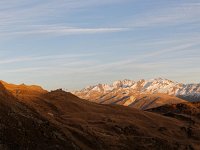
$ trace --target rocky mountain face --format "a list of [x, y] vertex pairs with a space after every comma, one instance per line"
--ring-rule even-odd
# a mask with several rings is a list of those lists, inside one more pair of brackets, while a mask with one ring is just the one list
[[[129, 80], [117, 81], [110, 85], [106, 84], [100, 84], [93, 86], [88, 87], [82, 90], [74, 92], [74, 94], [81, 98], [89, 100], [95, 102], [103, 104], [118, 104], [122, 105], [129, 106], [141, 109], [147, 109], [153, 107], [157, 107], [166, 104], [178, 103], [183, 102], [183, 99], [189, 101], [199, 101], [200, 99], [200, 84], [184, 84], [171, 81], [166, 79], [158, 78], [157, 79], [147, 80], [143, 80], [135, 81]], [[168, 99], [168, 101], [165, 100]], [[140, 103], [139, 105], [137, 104]]]
[[[20, 96], [13, 94], [13, 90], [11, 85], [8, 89], [0, 83], [0, 150], [20, 150], [27, 149], [31, 150], [50, 149], [64, 150], [68, 149], [73, 150], [90, 150], [94, 149], [99, 150], [120, 149], [135, 150], [133, 149], [141, 150], [146, 149], [165, 150], [174, 149], [181, 150], [200, 149], [199, 139], [200, 141], [200, 123], [197, 121], [192, 127], [185, 120], [181, 120], [176, 118], [168, 117], [152, 112], [147, 112], [128, 107], [118, 106], [120, 105], [103, 105], [91, 102], [81, 99], [70, 93], [59, 90], [48, 92], [39, 92], [35, 93], [35, 88], [33, 89], [27, 86]], [[22, 88], [16, 85], [17, 89], [21, 89]]]

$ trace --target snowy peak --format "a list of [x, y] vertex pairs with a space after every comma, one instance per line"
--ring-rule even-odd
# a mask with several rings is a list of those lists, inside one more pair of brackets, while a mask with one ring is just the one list
[[110, 85], [108, 84], [98, 84], [94, 86], [89, 86], [85, 88], [80, 91], [75, 91], [78, 92], [91, 92], [89, 91], [98, 92], [104, 92], [102, 93], [113, 91], [111, 90], [122, 88], [122, 89], [126, 88], [130, 88], [131, 86], [135, 84], [135, 82], [131, 80], [126, 79], [124, 80], [118, 80], [114, 82], [112, 82], [114, 83]]
[[171, 81], [166, 79], [160, 78], [155, 78], [157, 79], [145, 80], [143, 79], [138, 81], [134, 81], [126, 79], [124, 80], [118, 80], [114, 82], [111, 85], [107, 84], [99, 84], [94, 86], [90, 86], [80, 91], [83, 91], [81, 92], [87, 91], [87, 92], [91, 90], [91, 91], [102, 92], [108, 92], [113, 90], [124, 89], [131, 89], [136, 90], [142, 92], [159, 92], [159, 89], [162, 89], [163, 92], [166, 93], [165, 91], [175, 86], [175, 87], [179, 87], [179, 84], [176, 82]]
[[122, 80], [115, 81], [112, 85], [112, 87], [116, 88], [114, 89], [119, 88], [126, 88], [131, 87], [134, 83], [135, 85], [135, 82], [131, 80], [126, 79], [124, 80], [120, 81]]
[[107, 92], [112, 90], [113, 89], [112, 86], [111, 86], [107, 84], [99, 84], [96, 86], [94, 86], [92, 90], [94, 91], [101, 92]]
[[[200, 84], [184, 84], [176, 82], [163, 78], [154, 78], [156, 79], [144, 80], [144, 79], [137, 81], [127, 80], [129, 79], [115, 81], [112, 85], [106, 84], [100, 84], [93, 86], [91, 86], [80, 91], [76, 91], [75, 94], [80, 97], [83, 98], [92, 100], [94, 99], [96, 100], [100, 98], [102, 99], [102, 97], [109, 94], [113, 97], [120, 97], [117, 95], [132, 96], [129, 94], [155, 94], [159, 93], [166, 94], [183, 98], [187, 100], [193, 101], [197, 101], [200, 100]], [[106, 97], [108, 99], [112, 97], [110, 97]], [[120, 96], [122, 99], [124, 98]]]
[[178, 90], [178, 89], [182, 88], [183, 85], [178, 83], [179, 82], [174, 82], [170, 80], [161, 78], [156, 78], [158, 79], [153, 79], [146, 81], [141, 92], [156, 93], [163, 93], [171, 95], [176, 95], [176, 94]]

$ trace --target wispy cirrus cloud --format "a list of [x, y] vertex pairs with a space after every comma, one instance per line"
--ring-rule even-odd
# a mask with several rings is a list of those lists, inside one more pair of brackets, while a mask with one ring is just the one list
[[85, 53], [87, 54], [71, 54], [65, 55], [67, 54], [61, 55], [63, 54], [57, 55], [53, 55], [37, 56], [27, 56], [7, 58], [5, 60], [5, 58], [0, 60], [0, 64], [5, 64], [20, 63], [22, 62], [25, 63], [33, 61], [33, 62], [36, 61], [45, 61], [64, 59], [72, 60], [75, 59], [75, 60], [78, 59], [85, 57], [89, 57], [97, 55], [96, 53], [87, 53], [89, 54]]
[[15, 73], [28, 73], [35, 72], [47, 69], [43, 67], [30, 67], [32, 68], [28, 67], [27, 68], [23, 68], [13, 69], [4, 69], [0, 74]]
[[187, 23], [200, 24], [200, 18], [197, 16], [200, 16], [200, 3], [198, 2], [182, 2], [184, 3], [179, 3], [175, 5], [171, 5], [167, 7], [161, 8], [151, 11], [147, 12], [149, 13], [144, 13], [136, 15], [132, 18], [130, 17], [124, 24], [126, 27], [127, 25], [130, 27], [137, 28], [150, 28], [155, 27], [170, 26], [179, 25]]
[[[196, 42], [182, 44], [182, 45], [173, 46], [168, 48], [164, 48], [159, 50], [154, 50], [150, 52], [143, 53], [140, 55], [128, 57], [121, 60], [119, 60], [107, 63], [91, 65], [92, 66], [81, 67], [83, 68], [78, 69], [78, 71], [83, 72], [95, 73], [96, 72], [106, 72], [115, 69], [115, 70], [119, 69], [123, 69], [125, 68], [130, 70], [139, 68], [142, 69], [147, 69], [158, 68], [160, 69], [164, 68], [168, 65], [172, 65], [172, 64], [165, 60], [163, 60], [157, 59], [161, 56], [163, 56], [176, 53], [182, 53], [186, 51], [186, 52], [190, 53], [192, 49], [192, 47], [200, 45], [200, 43], [195, 41]], [[188, 64], [194, 57], [194, 55], [191, 59], [188, 55], [188, 57], [180, 58], [179, 59], [175, 58], [175, 60], [179, 60], [181, 63], [185, 63]], [[154, 58], [154, 61], [150, 62], [145, 62], [145, 60], [147, 60], [151, 59]], [[198, 57], [196, 57], [195, 60], [198, 60]]]
[[[0, 40], [1, 47], [0, 62], [1, 78], [15, 82], [21, 78], [21, 82], [35, 82], [49, 86], [55, 87], [55, 85], [66, 87], [69, 83], [70, 89], [75, 83], [77, 87], [82, 87], [83, 83], [88, 85], [92, 82], [99, 82], [107, 80], [128, 78], [158, 76], [168, 74], [177, 75], [191, 73], [189, 80], [195, 75], [191, 72], [199, 72], [199, 44], [200, 6], [199, 2], [183, 0], [183, 1], [176, 0], [167, 2], [154, 0], [149, 1], [121, 0], [48, 0], [43, 1], [39, 0], [30, 1], [24, 0], [2, 0], [0, 3]], [[100, 50], [102, 53], [109, 52], [108, 54], [99, 55], [90, 53], [91, 51], [95, 53]], [[65, 55], [73, 53], [76, 55]], [[83, 54], [87, 51], [90, 54]], [[198, 76], [195, 80], [199, 81]], [[84, 36], [90, 34], [93, 36]]]
[[200, 45], [200, 43], [198, 42], [193, 42], [191, 43], [186, 43], [181, 45], [175, 46], [168, 48], [164, 48], [160, 50], [154, 51], [150, 52], [152, 53], [147, 53], [141, 56], [143, 58], [150, 57], [154, 57], [165, 54], [169, 53], [178, 52], [186, 51], [190, 51], [193, 46], [197, 46]]
[[21, 31], [8, 32], [4, 33], [4, 32], [0, 35], [10, 35], [14, 36], [19, 35], [56, 35], [63, 35], [86, 34], [93, 34], [102, 33], [106, 33], [121, 32], [130, 30], [127, 28], [85, 28], [67, 27], [60, 27], [58, 24], [57, 28], [54, 24], [54, 27], [48, 27], [48, 25], [45, 29], [45, 26], [43, 29], [39, 28], [37, 29], [33, 29]]
[[[59, 35], [84, 34], [110, 33], [115, 32], [119, 32], [126, 31], [128, 28], [105, 27], [83, 27], [75, 25], [67, 25], [66, 20], [71, 12], [77, 11], [81, 11], [89, 7], [105, 5], [124, 2], [125, 1], [119, 0], [104, 0], [100, 1], [96, 0], [81, 0], [73, 1], [69, 0], [55, 1], [50, 0], [42, 1], [34, 1], [16, 0], [14, 1], [10, 0], [5, 1], [1, 1], [0, 4], [0, 37], [10, 36], [11, 37], [22, 35], [46, 35], [50, 36]], [[56, 18], [63, 22], [63, 20], [65, 25], [61, 25], [53, 22], [50, 20], [55, 20]]]

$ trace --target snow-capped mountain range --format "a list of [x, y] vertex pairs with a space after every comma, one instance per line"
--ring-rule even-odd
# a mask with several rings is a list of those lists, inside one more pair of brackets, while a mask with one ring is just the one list
[[[74, 94], [84, 99], [100, 103], [112, 104], [115, 103], [125, 105], [130, 105], [139, 99], [143, 99], [150, 96], [150, 95], [154, 95], [154, 102], [157, 97], [157, 99], [161, 97], [160, 93], [161, 94], [174, 97], [174, 96], [180, 98], [184, 99], [188, 101], [200, 101], [200, 84], [184, 84], [172, 81], [167, 79], [161, 78], [155, 78], [157, 79], [145, 80], [143, 79], [138, 81], [126, 80], [128, 79], [116, 81], [112, 84], [111, 85], [107, 84], [99, 84], [94, 86], [90, 86], [83, 89], [79, 91], [74, 92]], [[159, 94], [159, 96], [155, 96], [157, 94]], [[127, 104], [127, 101], [131, 102]], [[143, 97], [140, 96], [143, 95]]]

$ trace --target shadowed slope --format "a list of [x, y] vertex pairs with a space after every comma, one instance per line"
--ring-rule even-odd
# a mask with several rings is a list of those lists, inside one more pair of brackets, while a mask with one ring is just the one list
[[188, 124], [188, 128], [184, 127], [181, 129], [187, 133], [188, 137], [190, 137], [198, 139], [200, 138], [200, 130], [199, 126], [200, 122], [200, 102], [185, 102], [187, 103], [174, 104], [170, 105], [166, 105], [156, 108], [149, 109], [148, 111], [158, 113], [168, 117], [175, 118], [178, 120], [179, 120]]
[[200, 102], [188, 102], [184, 103], [177, 104], [167, 105], [163, 105], [163, 106], [147, 110], [150, 111], [163, 114], [171, 113], [178, 114], [183, 114], [193, 117], [198, 117], [196, 118], [200, 119]]
[[[159, 150], [162, 149], [166, 150], [173, 149], [200, 149], [199, 137], [189, 137], [184, 129], [188, 129], [188, 124], [181, 120], [166, 117], [153, 113], [140, 111], [132, 108], [113, 105], [101, 105], [80, 99], [72, 94], [61, 90], [57, 90], [48, 93], [40, 94], [28, 101], [24, 99], [19, 100], [15, 99], [13, 100], [23, 102], [25, 106], [20, 109], [29, 112], [22, 115], [32, 114], [36, 118], [43, 118], [49, 123], [42, 125], [42, 131], [41, 139], [37, 141], [44, 149], [48, 149], [45, 144], [49, 146], [53, 146], [48, 143], [48, 136], [46, 137], [42, 136], [47, 134], [54, 135], [54, 138], [50, 136], [53, 141], [52, 142], [58, 149], [62, 149], [62, 146], [65, 146], [65, 149], [96, 149], [94, 150], [103, 149], [128, 149], [132, 150], [155, 149]], [[30, 126], [26, 127], [26, 121], [27, 123], [31, 120], [26, 120], [19, 126], [15, 126], [21, 118], [20, 117], [21, 111], [15, 113], [18, 117], [17, 119], [9, 116], [9, 120], [17, 120], [8, 127], [13, 128], [13, 132], [17, 132], [21, 127], [25, 127], [34, 135], [25, 135], [24, 139], [33, 137], [38, 137], [37, 132], [41, 132], [40, 127], [41, 123], [36, 121], [34, 127]], [[29, 140], [24, 140], [24, 144], [18, 142], [18, 146], [22, 148], [25, 144], [29, 149], [33, 149], [29, 144]], [[12, 140], [9, 144], [15, 147], [14, 138], [23, 137], [18, 135], [17, 137], [11, 137]], [[199, 129], [199, 124], [197, 124], [194, 129]], [[200, 131], [195, 130], [198, 135]], [[9, 112], [5, 112], [5, 115]], [[6, 124], [5, 120], [4, 124]], [[35, 129], [37, 129], [36, 133]]]
[[[19, 102], [18, 101], [15, 97], [13, 97], [11, 93], [7, 91], [1, 83], [0, 84], [0, 148], [1, 150], [12, 149], [18, 150], [18, 149], [22, 150], [23, 149], [53, 149], [51, 150], [58, 148], [60, 149], [73, 148], [73, 145], [66, 140], [62, 132], [57, 129], [54, 125], [50, 125], [48, 120], [47, 120], [41, 116], [32, 109], [25, 105]], [[57, 136], [59, 135], [60, 137]]]
[[52, 92], [41, 95], [40, 99], [34, 100], [34, 104], [35, 109], [52, 123], [57, 125], [73, 143], [78, 146], [82, 149], [182, 149], [191, 147], [195, 148], [200, 146], [198, 142], [199, 138], [188, 138], [187, 134], [181, 129], [188, 128], [188, 124], [184, 122], [154, 114], [146, 112], [136, 110], [131, 108], [119, 106], [101, 105], [83, 100], [82, 100], [75, 96], [70, 93], [65, 92], [61, 90], [57, 90]]

